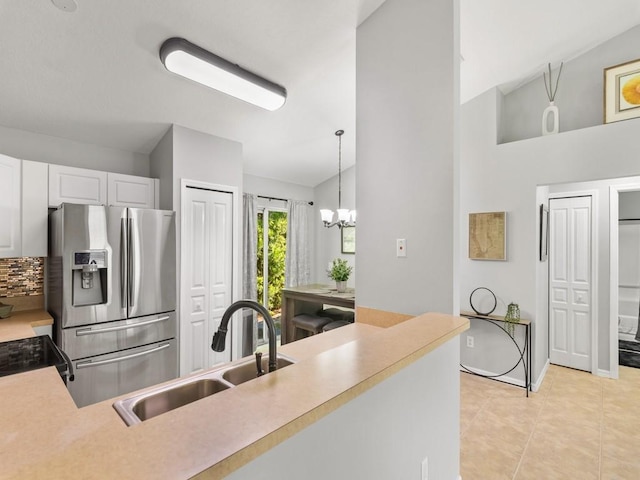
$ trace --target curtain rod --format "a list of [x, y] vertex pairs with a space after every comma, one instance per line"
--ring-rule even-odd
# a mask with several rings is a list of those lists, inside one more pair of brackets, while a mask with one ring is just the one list
[[[276, 197], [272, 197], [268, 196], [257, 195], [258, 198], [261, 198], [269, 200], [275, 200], [287, 202], [289, 200], [285, 199]], [[314, 204], [313, 201], [309, 201], [308, 204], [312, 206]]]

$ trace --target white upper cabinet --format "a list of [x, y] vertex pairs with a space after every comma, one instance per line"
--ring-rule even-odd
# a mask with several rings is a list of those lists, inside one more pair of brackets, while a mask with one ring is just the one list
[[44, 163], [22, 160], [22, 257], [47, 257], [48, 225], [48, 164]]
[[0, 154], [0, 258], [25, 257], [42, 257], [47, 256], [47, 181], [48, 165], [44, 163], [23, 161]]
[[49, 207], [57, 208], [61, 203], [93, 204], [115, 206], [143, 208], [156, 208], [157, 189], [158, 181], [151, 178], [105, 172], [93, 170], [55, 165], [49, 165]]
[[21, 161], [1, 154], [0, 155], [0, 257], [4, 258], [9, 257], [17, 257], [21, 256]]
[[156, 182], [151, 178], [142, 177], [120, 174], [108, 173], [108, 205], [113, 206], [117, 206], [141, 208], [155, 208], [155, 190]]
[[107, 205], [107, 173], [100, 171], [55, 165], [49, 165], [49, 206], [55, 208], [61, 204], [66, 202], [70, 203], [104, 205]]

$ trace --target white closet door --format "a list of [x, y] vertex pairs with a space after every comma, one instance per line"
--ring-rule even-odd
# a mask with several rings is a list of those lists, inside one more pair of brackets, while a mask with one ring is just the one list
[[227, 337], [227, 346], [224, 352], [217, 353], [211, 350], [212, 337], [219, 325], [223, 314], [232, 301], [232, 194], [224, 192], [187, 188], [184, 200], [186, 236], [181, 242], [181, 247], [186, 253], [187, 262], [184, 266], [186, 283], [182, 285], [181, 326], [181, 375], [196, 372], [231, 359], [231, 330]]
[[591, 196], [550, 200], [549, 298], [550, 306], [549, 318], [550, 352], [550, 363], [588, 371], [592, 370], [592, 321], [591, 298]]

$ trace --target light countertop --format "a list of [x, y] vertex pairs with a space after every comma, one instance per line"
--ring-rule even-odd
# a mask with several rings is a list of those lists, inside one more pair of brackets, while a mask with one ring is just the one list
[[36, 309], [32, 310], [13, 311], [9, 317], [0, 319], [0, 341], [6, 341], [35, 336], [35, 334], [32, 327], [37, 327], [53, 325], [53, 320], [49, 313], [41, 309]]
[[[440, 314], [429, 313], [383, 328], [360, 322], [367, 315], [358, 313], [362, 317], [357, 323], [283, 346], [279, 351], [298, 360], [296, 364], [156, 417], [128, 428], [112, 407], [113, 399], [77, 409], [54, 367], [0, 378], [0, 478], [55, 478], [76, 479], [107, 478], [189, 478], [199, 474], [207, 478], [221, 478], [300, 431], [468, 328], [469, 319]], [[0, 341], [14, 339], [15, 330], [3, 329], [0, 322]]]

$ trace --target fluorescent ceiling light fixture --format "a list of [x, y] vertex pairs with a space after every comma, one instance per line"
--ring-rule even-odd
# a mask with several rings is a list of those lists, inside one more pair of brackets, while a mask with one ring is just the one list
[[173, 37], [165, 41], [160, 48], [160, 57], [167, 70], [247, 102], [271, 111], [278, 110], [285, 102], [287, 93], [285, 88], [267, 80], [200, 47], [182, 38]]

